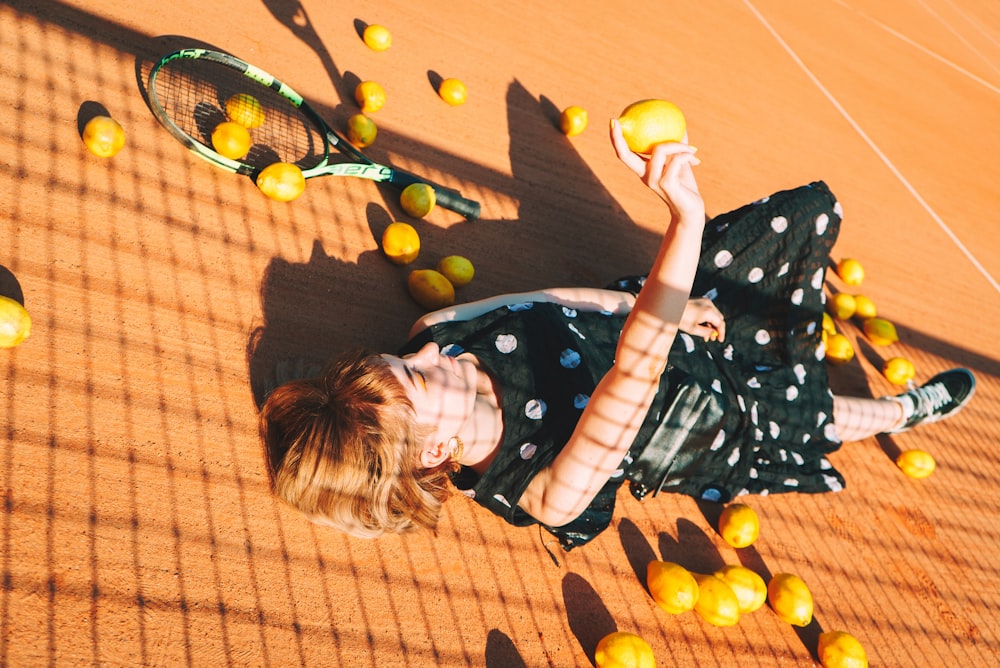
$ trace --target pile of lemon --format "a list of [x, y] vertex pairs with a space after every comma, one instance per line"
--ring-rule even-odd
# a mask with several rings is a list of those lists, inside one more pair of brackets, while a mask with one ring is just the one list
[[[744, 565], [730, 564], [712, 573], [693, 572], [678, 563], [655, 560], [647, 564], [647, 588], [654, 602], [668, 614], [679, 615], [692, 610], [707, 623], [722, 627], [737, 625], [742, 617], [763, 607], [766, 602], [779, 619], [789, 624], [802, 627], [812, 623], [814, 603], [810, 589], [800, 576], [786, 572], [775, 574], [766, 582], [760, 574]], [[825, 668], [861, 668], [868, 665], [865, 650], [856, 638], [842, 630], [820, 633], [816, 654]], [[728, 545], [737, 549], [750, 547], [759, 538], [760, 522], [757, 513], [747, 504], [733, 503], [726, 506], [720, 515], [717, 527], [719, 534]], [[637, 643], [633, 642], [626, 645], [634, 650]]]
[[[826, 360], [832, 364], [838, 365], [850, 362], [855, 356], [854, 348], [847, 336], [837, 330], [836, 321], [860, 320], [865, 337], [874, 345], [882, 347], [897, 343], [899, 339], [895, 326], [890, 320], [878, 317], [877, 308], [871, 299], [861, 294], [838, 292], [830, 297], [827, 303], [827, 311], [823, 313], [822, 338], [826, 348]], [[934, 472], [936, 463], [932, 455], [922, 450], [913, 449], [902, 452], [896, 459], [896, 464], [905, 475], [914, 478], [926, 478]], [[912, 387], [916, 372], [914, 363], [902, 356], [891, 356], [883, 362], [881, 372], [884, 378], [895, 385]], [[861, 285], [865, 278], [865, 271], [858, 259], [844, 258], [835, 263], [836, 275], [847, 285], [855, 288]]]

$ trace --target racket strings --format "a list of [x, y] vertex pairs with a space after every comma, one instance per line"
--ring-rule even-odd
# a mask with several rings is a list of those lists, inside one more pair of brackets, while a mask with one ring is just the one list
[[239, 161], [256, 170], [278, 161], [294, 163], [303, 169], [309, 169], [322, 162], [329, 151], [324, 135], [309, 117], [290, 101], [269, 87], [227, 66], [207, 60], [179, 58], [168, 62], [160, 68], [153, 84], [158, 104], [173, 125], [190, 139], [214, 151], [211, 134], [219, 124], [227, 120], [226, 103], [233, 95], [252, 95], [260, 106], [253, 114], [254, 120], [260, 124], [249, 129], [253, 143], [249, 153]]

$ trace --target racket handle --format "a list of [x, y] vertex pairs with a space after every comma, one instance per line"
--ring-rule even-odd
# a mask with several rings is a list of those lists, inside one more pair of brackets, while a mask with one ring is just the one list
[[425, 183], [431, 186], [435, 192], [436, 204], [460, 214], [469, 220], [473, 220], [479, 217], [481, 208], [479, 202], [464, 197], [457, 191], [435, 184], [403, 170], [394, 169], [389, 181], [401, 189], [413, 183]]

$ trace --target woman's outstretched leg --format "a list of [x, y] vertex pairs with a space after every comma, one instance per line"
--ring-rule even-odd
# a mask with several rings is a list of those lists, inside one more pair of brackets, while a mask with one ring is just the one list
[[838, 396], [834, 396], [834, 421], [839, 437], [845, 441], [856, 441], [881, 433], [899, 433], [918, 425], [937, 421], [955, 414], [969, 402], [975, 392], [975, 379], [971, 372], [965, 369], [955, 369], [939, 374], [920, 387], [895, 396], [872, 399]]

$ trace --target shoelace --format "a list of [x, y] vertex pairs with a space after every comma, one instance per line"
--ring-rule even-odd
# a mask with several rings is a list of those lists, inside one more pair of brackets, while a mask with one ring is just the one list
[[924, 416], [932, 416], [938, 408], [952, 401], [952, 398], [950, 393], [943, 383], [938, 382], [932, 385], [921, 388], [915, 393], [917, 402], [919, 408], [918, 413], [923, 413]]

